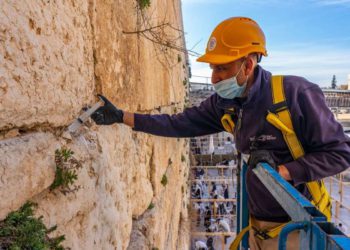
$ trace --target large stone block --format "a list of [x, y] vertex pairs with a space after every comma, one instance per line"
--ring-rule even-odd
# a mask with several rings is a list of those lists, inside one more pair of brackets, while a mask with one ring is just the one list
[[[136, 6], [138, 1], [115, 1], [109, 0], [98, 2], [93, 10], [97, 20], [94, 24], [95, 57], [96, 61], [95, 72], [97, 80], [97, 89], [107, 96], [117, 105], [122, 108], [134, 111], [150, 111], [156, 108], [170, 105], [174, 103], [183, 103], [185, 92], [183, 85], [185, 76], [183, 67], [186, 63], [182, 52], [167, 47], [166, 43], [170, 40], [177, 40], [178, 47], [184, 48], [183, 40], [175, 38], [182, 35], [176, 28], [181, 29], [180, 13], [181, 9], [179, 2], [170, 3], [166, 2], [152, 1], [151, 8], [140, 12]], [[170, 23], [175, 29], [170, 28], [160, 29], [153, 29], [154, 33], [142, 31], [160, 25]], [[160, 34], [157, 41], [153, 43], [155, 32]]]
[[[186, 237], [178, 238], [186, 198], [182, 192], [182, 187], [186, 185], [186, 163], [181, 160], [187, 149], [183, 140], [161, 138], [134, 132], [124, 125], [94, 126], [85, 135], [88, 147], [79, 140], [67, 141], [59, 137], [62, 128], [68, 125], [84, 105], [93, 103], [95, 92], [104, 94], [119, 107], [129, 111], [173, 113], [182, 109], [185, 92], [184, 83], [184, 53], [154, 43], [140, 34], [126, 34], [125, 31], [137, 31], [145, 28], [144, 24], [155, 26], [167, 21], [173, 26], [181, 29], [180, 1], [151, 1], [151, 8], [141, 13], [136, 6], [138, 1], [108, 0], [104, 1], [88, 0], [72, 1], [3, 1], [0, 13], [0, 138], [13, 138], [0, 141], [0, 196], [2, 200], [0, 207], [0, 219], [5, 217], [7, 213], [20, 207], [26, 200], [31, 199], [38, 203], [37, 215], [44, 215], [44, 221], [49, 227], [57, 224], [58, 228], [53, 234], [66, 234], [64, 245], [73, 249], [128, 249], [133, 222], [142, 221], [149, 232], [140, 237], [140, 243], [147, 242], [149, 248], [172, 249], [186, 245]], [[64, 144], [75, 152], [75, 156], [82, 164], [76, 184], [82, 187], [77, 191], [64, 195], [58, 191], [49, 192], [48, 188], [54, 178], [54, 150]], [[173, 29], [166, 29], [162, 34], [171, 38], [180, 34]], [[161, 184], [162, 175], [167, 175], [168, 181], [166, 185]], [[148, 208], [151, 202], [156, 206], [151, 212]], [[183, 41], [178, 39], [178, 45], [183, 47]], [[29, 131], [35, 131], [24, 136], [19, 135]], [[137, 239], [138, 231], [133, 231]], [[150, 23], [145, 22], [146, 15]], [[45, 130], [53, 133], [39, 132]]]
[[93, 100], [92, 94], [94, 90], [93, 79], [93, 58], [91, 32], [88, 13], [88, 3], [84, 0], [73, 1], [2, 1], [0, 15], [0, 130], [16, 127], [34, 127], [38, 125], [51, 126], [55, 127], [65, 125], [79, 112], [83, 105], [87, 104]]
[[48, 133], [35, 133], [11, 139], [0, 141], [0, 195], [1, 199], [0, 208], [0, 220], [4, 218], [11, 211], [17, 209], [33, 196], [41, 192], [51, 185], [54, 179], [55, 165], [54, 156], [55, 149], [59, 147], [58, 143], [54, 137], [54, 136]]

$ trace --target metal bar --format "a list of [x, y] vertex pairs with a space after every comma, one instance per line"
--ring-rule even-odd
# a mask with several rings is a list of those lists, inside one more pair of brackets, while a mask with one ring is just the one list
[[307, 237], [303, 239], [304, 243], [301, 247], [302, 249], [306, 247], [310, 246], [310, 249], [315, 250], [321, 249], [334, 250], [350, 250], [350, 239], [343, 234], [333, 223], [325, 222], [311, 222], [308, 227], [306, 231], [301, 231], [301, 235], [302, 237], [306, 235]]
[[229, 178], [221, 179], [217, 178], [219, 179], [212, 178], [210, 179], [193, 179], [189, 181], [193, 183], [202, 182], [225, 182], [229, 183], [234, 181], [233, 180]]
[[191, 198], [190, 201], [193, 202], [236, 202], [236, 199], [232, 198], [233, 199], [227, 198], [229, 199], [204, 199], [206, 198], [201, 199], [197, 199]]
[[[338, 183], [341, 181], [339, 180], [333, 176], [328, 178], [331, 180], [333, 180]], [[350, 186], [350, 182], [346, 181], [342, 181], [344, 186]]]
[[[248, 195], [246, 189], [246, 181], [245, 176], [246, 178], [246, 172], [248, 167], [246, 163], [242, 160], [242, 157], [240, 153], [238, 156], [237, 162], [238, 160], [237, 170], [236, 175], [237, 173], [237, 198], [236, 215], [237, 213], [236, 222], [236, 230], [237, 234], [249, 225], [249, 213], [247, 205]], [[248, 241], [248, 235], [246, 234], [243, 238], [239, 245], [238, 250], [243, 249], [248, 249], [249, 246]]]
[[331, 198], [332, 202], [335, 202], [337, 204], [338, 202], [341, 206], [343, 208], [348, 209], [346, 210], [350, 211], [350, 207], [346, 205], [342, 204], [341, 203], [340, 201], [334, 198]]
[[222, 249], [223, 250], [225, 250], [226, 245], [225, 242], [224, 238], [226, 238], [222, 236], [220, 237], [222, 241], [221, 243]]
[[[218, 214], [220, 215], [213, 215], [210, 217], [215, 218], [234, 218], [237, 216], [235, 215], [230, 215], [226, 214], [222, 215]], [[197, 215], [197, 211], [193, 211], [193, 208], [192, 211], [189, 213], [196, 215]], [[191, 219], [191, 221], [199, 221], [196, 219]]]
[[343, 177], [341, 173], [339, 177], [340, 183], [339, 181], [340, 185], [340, 189], [339, 193], [340, 197], [340, 203], [343, 203], [343, 186], [342, 177]]
[[[341, 249], [345, 250], [346, 249], [350, 249], [350, 242], [348, 237], [340, 235], [331, 235], [327, 238], [329, 238], [331, 243], [328, 245], [330, 245], [334, 248], [328, 248], [331, 249]], [[336, 247], [338, 248], [335, 248]]]
[[319, 211], [304, 197], [272, 168], [267, 163], [261, 163], [253, 170], [256, 175], [269, 190], [274, 197], [289, 215], [296, 224], [287, 224], [280, 235], [280, 249], [285, 249], [286, 237], [290, 231], [302, 228], [305, 230], [300, 230], [300, 249], [307, 249], [316, 250], [320, 249], [333, 250], [350, 250], [350, 238], [347, 237], [332, 223], [327, 222], [325, 216]]
[[333, 184], [333, 180], [334, 179], [330, 178], [330, 182], [329, 193], [332, 198], [332, 192], [333, 186], [332, 188]]
[[[242, 166], [241, 153], [238, 153], [237, 158], [237, 169], [236, 173], [237, 187], [237, 197], [236, 216], [237, 214], [236, 221], [236, 230], [237, 236], [243, 228], [242, 229], [241, 222], [241, 216], [242, 218], [241, 209], [242, 200], [241, 195], [241, 185], [242, 187], [241, 180], [241, 170]], [[240, 246], [239, 245], [238, 250], [240, 250]]]
[[279, 248], [277, 249], [281, 250], [285, 250], [286, 249], [287, 241], [288, 234], [296, 230], [298, 230], [306, 228], [308, 226], [307, 223], [303, 222], [298, 222], [296, 223], [290, 223], [285, 226], [281, 231], [279, 235], [278, 244]]
[[228, 232], [198, 232], [192, 231], [191, 234], [193, 236], [232, 236], [232, 237], [236, 236], [236, 233]]
[[191, 169], [203, 168], [204, 169], [220, 169], [222, 168], [224, 169], [233, 168], [234, 170], [235, 166], [228, 166], [224, 165], [221, 165], [217, 166], [191, 166]]
[[310, 201], [303, 196], [293, 187], [285, 180], [272, 168], [268, 164], [264, 163], [259, 163], [253, 171], [265, 186], [284, 209], [292, 219], [294, 221], [310, 221], [314, 220], [321, 221], [326, 221], [326, 217], [313, 206]]

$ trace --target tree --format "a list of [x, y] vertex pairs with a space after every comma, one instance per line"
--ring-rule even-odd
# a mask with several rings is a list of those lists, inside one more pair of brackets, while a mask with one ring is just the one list
[[333, 76], [331, 84], [331, 88], [334, 89], [336, 89], [337, 85], [336, 84], [337, 82], [336, 77], [334, 74]]

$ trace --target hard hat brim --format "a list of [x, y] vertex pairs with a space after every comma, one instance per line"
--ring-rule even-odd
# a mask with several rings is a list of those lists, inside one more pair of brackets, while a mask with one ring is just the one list
[[204, 55], [196, 59], [198, 60], [195, 61], [200, 62], [201, 62], [213, 64], [224, 64], [232, 62], [242, 57], [236, 56], [219, 55], [215, 55], [205, 54]]
[[[234, 56], [223, 55], [211, 54], [206, 53], [198, 58], [197, 58], [196, 62], [201, 62], [213, 64], [226, 64], [232, 62], [241, 58], [250, 53], [246, 53], [242, 55]], [[256, 53], [260, 53], [264, 56], [268, 56], [267, 55], [266, 51], [262, 52], [258, 52]]]

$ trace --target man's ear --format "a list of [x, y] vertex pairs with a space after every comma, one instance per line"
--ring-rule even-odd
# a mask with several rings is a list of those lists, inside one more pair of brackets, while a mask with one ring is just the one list
[[254, 58], [252, 56], [248, 56], [246, 60], [245, 67], [245, 73], [246, 75], [250, 75], [254, 70], [255, 64]]

